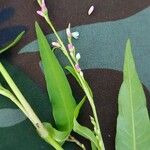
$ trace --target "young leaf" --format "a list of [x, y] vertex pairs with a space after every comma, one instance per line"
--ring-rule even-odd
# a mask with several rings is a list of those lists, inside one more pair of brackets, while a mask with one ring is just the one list
[[150, 147], [150, 123], [148, 113], [148, 111], [146, 107], [146, 98], [140, 81], [137, 74], [134, 61], [131, 50], [131, 43], [128, 39], [126, 47], [125, 58], [123, 76], [123, 81], [119, 94], [119, 102], [118, 100], [119, 106], [119, 114], [117, 120], [117, 125], [116, 146], [116, 150], [148, 150]]
[[96, 147], [98, 147], [98, 143], [96, 138], [93, 132], [88, 128], [81, 125], [75, 120], [74, 121], [74, 129], [73, 127], [74, 132], [78, 133], [80, 135], [89, 140], [94, 144], [95, 144]]
[[0, 50], [0, 54], [12, 47], [19, 42], [23, 35], [24, 35], [25, 31], [24, 31], [20, 33], [13, 42], [10, 43], [5, 47], [1, 49]]
[[79, 124], [76, 119], [77, 119], [78, 116], [81, 108], [85, 101], [86, 97], [85, 96], [77, 106], [74, 113], [74, 127], [73, 128], [74, 132], [75, 132], [87, 139], [91, 141], [93, 145], [91, 146], [95, 147], [98, 147], [98, 142], [94, 134], [90, 129]]
[[68, 135], [69, 134], [73, 127], [73, 120], [74, 112], [76, 105], [75, 99], [74, 98], [68, 81], [63, 70], [58, 61], [56, 57], [52, 51], [47, 40], [42, 31], [38, 23], [35, 24], [36, 30], [39, 46], [40, 54], [44, 72], [45, 78], [46, 81], [48, 94], [52, 105], [53, 113], [53, 114], [57, 128], [61, 131], [68, 131]]

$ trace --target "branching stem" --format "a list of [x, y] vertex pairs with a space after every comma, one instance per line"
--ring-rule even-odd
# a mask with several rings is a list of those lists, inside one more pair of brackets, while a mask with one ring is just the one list
[[90, 91], [86, 84], [86, 81], [83, 75], [82, 77], [77, 71], [71, 58], [64, 44], [63, 43], [63, 42], [60, 38], [57, 32], [51, 22], [49, 18], [48, 14], [44, 17], [46, 21], [47, 22], [54, 33], [58, 41], [61, 46], [61, 49], [65, 56], [66, 56], [70, 63], [77, 75], [81, 83], [83, 89], [88, 99], [92, 109], [94, 118], [96, 123], [96, 126], [95, 126], [97, 130], [97, 136], [99, 143], [99, 150], [105, 150], [103, 141], [100, 129], [99, 121], [98, 118], [95, 105], [94, 103], [93, 96], [92, 96]]
[[16, 85], [13, 80], [10, 76], [7, 71], [4, 67], [0, 61], [0, 72], [13, 92], [14, 94], [14, 95], [9, 91], [8, 91], [5, 89], [1, 88], [0, 94], [9, 98], [17, 105], [30, 120], [33, 124], [37, 130], [39, 134], [45, 141], [51, 145], [57, 150], [63, 150], [63, 149], [50, 135], [47, 130], [42, 123], [33, 110], [25, 98], [22, 94], [19, 89]]

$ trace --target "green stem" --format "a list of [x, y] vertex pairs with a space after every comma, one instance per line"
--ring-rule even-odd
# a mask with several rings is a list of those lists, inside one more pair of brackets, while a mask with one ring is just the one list
[[65, 51], [63, 51], [65, 54], [66, 56], [68, 53], [65, 46], [64, 45], [57, 32], [53, 26], [49, 18], [49, 16], [45, 16], [45, 19], [48, 24], [54, 33], [56, 37], [57, 38], [59, 43], [61, 46], [61, 48]]
[[2, 75], [6, 81], [13, 92], [16, 96], [19, 101], [22, 105], [24, 109], [25, 109], [29, 116], [26, 116], [31, 120], [35, 127], [37, 127], [37, 124], [41, 122], [40, 121], [38, 117], [37, 117], [29, 104], [26, 100], [24, 96], [22, 94], [19, 89], [16, 85], [13, 80], [10, 76], [6, 70], [3, 66], [1, 62], [0, 65], [0, 71]]
[[88, 99], [91, 106], [94, 117], [96, 123], [96, 127], [99, 133], [98, 132], [98, 137], [100, 141], [99, 140], [99, 145], [101, 150], [105, 150], [104, 145], [104, 144], [101, 133], [99, 122], [96, 110], [96, 106], [95, 108], [93, 97], [92, 97], [90, 92], [88, 88], [85, 83], [85, 79], [83, 78], [77, 73], [78, 77], [80, 81], [84, 91]]
[[[102, 144], [100, 143], [101, 146], [99, 146], [103, 148], [101, 149], [104, 149], [103, 139], [102, 138], [100, 127], [98, 118], [95, 105], [94, 104], [93, 96], [91, 95], [91, 91], [89, 91], [89, 87], [87, 87], [86, 82], [83, 76], [82, 78], [80, 75], [76, 70], [73, 64], [72, 59], [70, 59], [69, 55], [68, 57], [69, 61], [71, 64], [79, 79], [83, 89], [84, 90], [87, 97], [89, 101], [92, 108], [93, 113], [95, 120], [96, 124], [96, 128], [97, 128], [99, 132], [100, 130], [100, 133], [98, 133], [99, 140], [100, 138], [102, 142]], [[69, 44], [72, 44], [72, 41], [70, 37], [68, 40]]]
[[6, 89], [4, 89], [4, 88], [0, 90], [0, 94], [8, 98], [19, 107], [22, 112], [27, 116], [28, 116], [27, 112], [26, 111], [19, 101], [18, 100], [11, 92]]
[[[18, 88], [11, 77], [10, 76], [7, 71], [4, 67], [0, 61], [0, 71], [2, 75], [10, 87], [14, 94], [15, 94], [16, 98], [9, 94], [7, 93], [9, 92], [2, 92], [3, 95], [11, 99], [12, 99], [12, 100], [15, 104], [21, 108], [21, 109], [30, 120], [33, 124], [37, 130], [39, 134], [41, 137], [42, 138], [48, 143], [53, 146], [56, 150], [63, 150], [63, 149], [49, 134], [47, 130], [42, 123], [35, 113]], [[18, 102], [16, 101], [18, 98]]]

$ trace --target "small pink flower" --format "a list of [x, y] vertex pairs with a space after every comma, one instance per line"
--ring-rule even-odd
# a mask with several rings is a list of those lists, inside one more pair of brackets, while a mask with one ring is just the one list
[[45, 0], [42, 0], [42, 2], [40, 6], [41, 8], [41, 10], [38, 10], [37, 13], [38, 14], [43, 17], [47, 14], [48, 11], [45, 3]]
[[46, 11], [47, 9], [45, 2], [45, 0], [42, 0], [42, 2], [41, 7], [43, 11]]
[[37, 11], [37, 14], [43, 17], [44, 17], [44, 13], [41, 11]]
[[73, 52], [75, 49], [75, 48], [72, 44], [68, 44], [68, 48], [69, 52]]
[[80, 66], [78, 65], [80, 64], [76, 64], [75, 67], [78, 72], [82, 71], [81, 70]]

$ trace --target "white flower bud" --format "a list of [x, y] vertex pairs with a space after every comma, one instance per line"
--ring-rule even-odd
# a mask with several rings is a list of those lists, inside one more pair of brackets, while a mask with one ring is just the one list
[[93, 12], [94, 10], [94, 6], [91, 6], [88, 11], [88, 15], [90, 16]]
[[74, 39], [78, 39], [80, 34], [78, 33], [80, 32], [75, 31], [77, 32], [74, 32], [73, 31], [72, 36]]
[[52, 46], [59, 48], [62, 46], [57, 42], [52, 42]]
[[78, 62], [81, 57], [80, 53], [78, 53], [77, 52], [76, 57], [77, 60]]
[[83, 77], [83, 73], [84, 72], [80, 71], [80, 76]]

